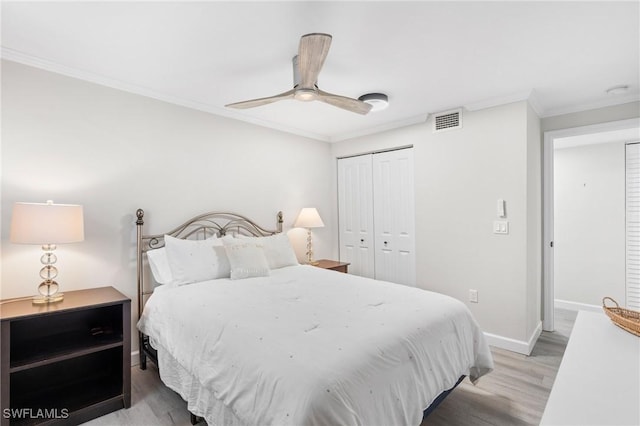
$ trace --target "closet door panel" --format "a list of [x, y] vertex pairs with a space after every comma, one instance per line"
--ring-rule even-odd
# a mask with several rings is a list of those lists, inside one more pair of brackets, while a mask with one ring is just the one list
[[351, 263], [349, 270], [354, 274], [374, 278], [374, 249], [372, 184], [371, 155], [338, 159], [339, 228], [340, 248], [340, 260]]
[[397, 263], [398, 267], [396, 271], [397, 276], [396, 278], [396, 282], [402, 284], [408, 285], [415, 286], [415, 262], [414, 253], [409, 251], [403, 250], [399, 250], [397, 257]]
[[397, 255], [394, 251], [387, 249], [381, 249], [376, 251], [375, 262], [375, 278], [379, 280], [394, 282], [397, 282], [396, 272]]
[[394, 214], [395, 192], [393, 187], [394, 179], [394, 166], [392, 157], [384, 154], [375, 154], [373, 158], [373, 178], [374, 212], [375, 245], [376, 249], [375, 256], [375, 273], [376, 279], [391, 281], [396, 281], [397, 257], [397, 253], [395, 241], [395, 225]]
[[413, 149], [408, 149], [398, 150], [373, 155], [374, 203], [374, 225], [376, 237], [376, 278], [407, 285], [415, 285], [415, 255], [414, 214]]
[[373, 248], [366, 247], [362, 247], [357, 250], [358, 255], [354, 262], [358, 267], [352, 272], [351, 268], [349, 271], [357, 275], [366, 277], [371, 278], [375, 278], [374, 255]]
[[416, 282], [415, 273], [415, 197], [414, 174], [413, 149], [407, 149], [396, 152], [397, 170], [396, 182], [397, 198], [395, 221], [397, 227], [396, 242], [398, 253], [398, 263], [399, 267], [398, 278], [398, 282], [409, 285], [415, 286]]

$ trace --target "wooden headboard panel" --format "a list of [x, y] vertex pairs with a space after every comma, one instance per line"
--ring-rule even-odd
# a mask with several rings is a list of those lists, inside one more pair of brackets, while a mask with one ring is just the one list
[[241, 215], [228, 212], [212, 212], [199, 215], [188, 220], [181, 225], [170, 231], [161, 234], [147, 235], [143, 232], [144, 211], [139, 208], [136, 212], [137, 244], [137, 276], [138, 298], [138, 319], [141, 316], [145, 297], [153, 292], [145, 290], [143, 268], [144, 264], [143, 260], [144, 254], [148, 251], [164, 247], [164, 236], [168, 235], [183, 239], [204, 239], [214, 236], [236, 235], [259, 236], [267, 236], [282, 233], [283, 215], [281, 211], [277, 213], [276, 229], [267, 229], [258, 225], [253, 221]]

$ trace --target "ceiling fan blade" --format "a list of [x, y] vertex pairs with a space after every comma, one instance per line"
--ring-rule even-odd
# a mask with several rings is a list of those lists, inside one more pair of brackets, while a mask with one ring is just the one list
[[318, 33], [311, 33], [301, 37], [298, 56], [298, 65], [301, 79], [300, 84], [300, 88], [313, 88], [317, 81], [318, 75], [322, 67], [329, 50], [331, 44], [332, 36], [328, 34]]
[[369, 104], [356, 99], [346, 97], [325, 92], [318, 90], [317, 100], [321, 101], [334, 106], [353, 112], [365, 115], [371, 110], [372, 106]]
[[238, 109], [246, 109], [256, 107], [267, 104], [286, 99], [293, 98], [294, 94], [294, 90], [293, 89], [286, 92], [273, 96], [244, 101], [233, 103], [224, 106]]

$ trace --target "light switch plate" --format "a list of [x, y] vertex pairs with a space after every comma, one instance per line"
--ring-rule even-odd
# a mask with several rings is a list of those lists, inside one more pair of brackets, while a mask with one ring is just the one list
[[502, 221], [498, 220], [493, 222], [493, 230], [494, 234], [508, 234], [509, 232], [509, 222], [507, 221]]

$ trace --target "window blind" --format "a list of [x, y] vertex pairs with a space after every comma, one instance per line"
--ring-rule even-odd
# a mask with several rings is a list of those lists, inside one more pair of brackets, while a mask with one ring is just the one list
[[640, 143], [631, 143], [626, 145], [626, 247], [626, 307], [629, 309], [640, 310]]

